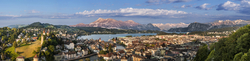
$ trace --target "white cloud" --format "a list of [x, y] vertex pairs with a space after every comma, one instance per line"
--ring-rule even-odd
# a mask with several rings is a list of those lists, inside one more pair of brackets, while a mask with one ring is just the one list
[[222, 10], [231, 11], [235, 11], [239, 13], [250, 15], [250, 0], [239, 0], [242, 2], [239, 4], [237, 4], [233, 2], [229, 1], [228, 1], [224, 3], [219, 5], [217, 9], [218, 10]]
[[203, 10], [208, 10], [212, 8], [209, 8], [206, 6], [211, 4], [205, 3], [201, 5], [196, 7], [195, 8]]
[[27, 13], [40, 13], [40, 11], [32, 10]]
[[182, 5], [181, 8], [185, 8], [192, 7], [192, 5]]
[[0, 17], [21, 17], [23, 15], [0, 15]]
[[228, 1], [224, 3], [219, 5], [217, 9], [215, 10], [239, 10], [240, 6], [241, 5], [230, 1]]
[[88, 11], [86, 10], [82, 12], [78, 12], [74, 14], [77, 14], [91, 16], [155, 16], [170, 15], [174, 15], [183, 14], [187, 14], [189, 13], [182, 11], [172, 10], [156, 9], [145, 9], [129, 8], [120, 8], [122, 9], [114, 10], [104, 10], [100, 9], [98, 10], [94, 10]]
[[193, 1], [191, 0], [147, 0], [146, 3], [153, 4], [157, 4], [155, 5], [161, 4], [163, 4], [166, 3], [164, 4], [169, 3], [175, 3], [186, 2]]

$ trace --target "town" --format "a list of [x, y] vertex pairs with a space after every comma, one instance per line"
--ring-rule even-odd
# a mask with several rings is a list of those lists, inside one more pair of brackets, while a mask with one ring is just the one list
[[[87, 61], [89, 60], [94, 61], [107, 61], [111, 60], [116, 61], [184, 61], [188, 61], [193, 60], [200, 46], [204, 44], [209, 45], [215, 42], [218, 42], [219, 39], [225, 37], [223, 36], [213, 36], [191, 35], [186, 34], [180, 35], [154, 35], [146, 36], [148, 35], [134, 37], [130, 36], [126, 37], [118, 37], [108, 40], [110, 41], [105, 41], [100, 38], [96, 40], [89, 38], [91, 39], [82, 39], [78, 38], [79, 34], [67, 34], [67, 31], [60, 30], [46, 29], [23, 29], [22, 32], [18, 28], [18, 30], [14, 28], [11, 30], [16, 31], [20, 31], [16, 38], [11, 45], [11, 42], [5, 41], [5, 37], [1, 39], [4, 46], [6, 46], [7, 47], [2, 47], [2, 50], [5, 51], [9, 50], [10, 48], [14, 48], [14, 51], [10, 51], [11, 53], [1, 55], [2, 60], [11, 60], [15, 59], [17, 61], [48, 61], [52, 60], [57, 61], [63, 61], [78, 60], [82, 59]], [[29, 52], [22, 51], [22, 47], [26, 47], [30, 48], [33, 47], [34, 49]], [[97, 58], [95, 59], [90, 59], [91, 56], [97, 56]], [[37, 44], [36, 47], [32, 45]], [[10, 55], [14, 53], [15, 56]], [[6, 35], [9, 36], [9, 33]], [[6, 50], [3, 49], [6, 48]]]

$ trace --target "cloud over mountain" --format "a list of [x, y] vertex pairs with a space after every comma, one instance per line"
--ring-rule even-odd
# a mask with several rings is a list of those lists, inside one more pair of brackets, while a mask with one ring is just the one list
[[216, 10], [239, 10], [240, 6], [241, 5], [230, 1], [227, 1], [227, 2], [220, 4]]
[[90, 17], [93, 16], [160, 16], [173, 15], [184, 14], [188, 14], [187, 12], [174, 10], [157, 9], [146, 9], [130, 8], [120, 8], [122, 9], [114, 10], [104, 10], [100, 9], [98, 10], [94, 10], [88, 11], [86, 10], [82, 12], [78, 12], [74, 14], [82, 15], [86, 15]]

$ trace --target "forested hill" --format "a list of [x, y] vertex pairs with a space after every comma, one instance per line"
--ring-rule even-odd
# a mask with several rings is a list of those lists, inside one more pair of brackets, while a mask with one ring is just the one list
[[25, 27], [23, 27], [23, 29], [30, 28], [41, 28], [54, 29], [58, 29], [68, 31], [69, 33], [73, 33], [88, 34], [113, 34], [128, 33], [158, 33], [162, 31], [155, 31], [147, 30], [143, 31], [135, 30], [127, 29], [129, 30], [123, 29], [109, 29], [98, 27], [70, 27], [66, 25], [54, 25], [47, 23], [46, 23], [35, 22]]
[[220, 39], [219, 41], [213, 44], [209, 45], [210, 49], [208, 49], [208, 45], [205, 44], [201, 47], [200, 48], [197, 53], [196, 58], [195, 56], [194, 61], [250, 61], [250, 31], [250, 25], [245, 25], [247, 26], [242, 27], [239, 29], [234, 33], [229, 36], [230, 37]]

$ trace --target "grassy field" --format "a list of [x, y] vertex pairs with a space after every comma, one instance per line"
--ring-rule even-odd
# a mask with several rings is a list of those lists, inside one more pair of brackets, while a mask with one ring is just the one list
[[24, 58], [29, 58], [34, 56], [34, 54], [32, 52], [35, 50], [36, 51], [38, 47], [41, 47], [41, 42], [39, 41], [34, 41], [36, 42], [31, 42], [31, 44], [23, 45], [20, 46], [22, 47], [17, 47], [16, 50], [18, 54], [19, 52], [19, 55], [26, 57]]
[[15, 52], [15, 48], [13, 46], [8, 48], [4, 51], [6, 52], [10, 52], [10, 54], [13, 58], [14, 55], [14, 57], [18, 57], [19, 55]]

